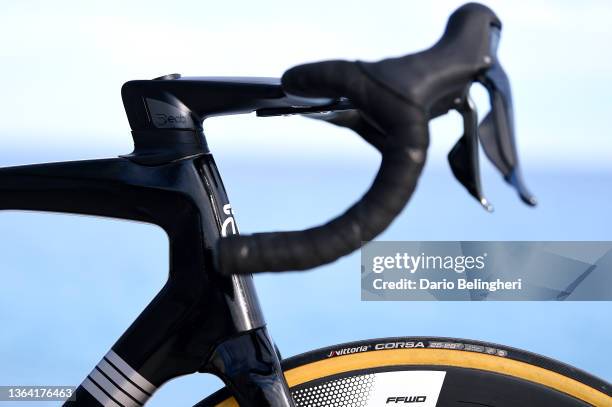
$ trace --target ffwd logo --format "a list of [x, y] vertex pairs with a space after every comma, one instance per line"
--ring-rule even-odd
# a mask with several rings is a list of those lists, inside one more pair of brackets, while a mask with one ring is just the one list
[[388, 397], [386, 403], [387, 404], [396, 404], [400, 403], [404, 404], [413, 403], [423, 403], [426, 401], [427, 397], [423, 395], [419, 396], [396, 396]]

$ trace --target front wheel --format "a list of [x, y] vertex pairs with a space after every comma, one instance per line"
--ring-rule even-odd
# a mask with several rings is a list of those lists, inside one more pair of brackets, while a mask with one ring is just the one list
[[[282, 366], [296, 407], [368, 407], [381, 406], [450, 407], [570, 407], [585, 406], [612, 407], [612, 392], [610, 384], [579, 370], [553, 360], [520, 350], [482, 342], [442, 338], [402, 337], [368, 340], [338, 345], [313, 351], [284, 360]], [[223, 389], [197, 404], [198, 407], [223, 407], [238, 406], [227, 389]]]

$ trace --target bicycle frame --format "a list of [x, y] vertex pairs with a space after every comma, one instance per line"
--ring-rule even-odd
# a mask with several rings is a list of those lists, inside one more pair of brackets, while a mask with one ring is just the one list
[[[170, 250], [170, 270], [167, 282], [158, 294], [115, 344], [76, 391], [76, 401], [66, 402], [71, 406], [138, 406], [144, 404], [159, 386], [176, 377], [197, 372], [212, 373], [222, 379], [242, 406], [293, 406], [274, 345], [267, 332], [251, 276], [223, 276], [218, 272], [215, 260], [216, 243], [222, 234], [236, 232], [230, 205], [220, 176], [201, 129], [192, 131], [170, 129], [156, 130], [155, 138], [134, 130], [135, 150], [133, 154], [118, 158], [0, 168], [0, 209], [48, 211], [94, 215], [141, 221], [159, 225], [168, 235]], [[175, 141], [177, 148], [164, 147], [164, 154], [170, 152], [174, 154], [167, 162], [150, 165], [151, 151], [151, 140], [167, 143], [168, 138]]]
[[[66, 403], [75, 406], [103, 405], [128, 407], [143, 405], [159, 386], [175, 377], [197, 372], [209, 372], [221, 378], [242, 406], [293, 406], [274, 345], [268, 334], [250, 275], [231, 274], [251, 271], [248, 267], [238, 270], [219, 266], [223, 259], [240, 259], [243, 266], [257, 265], [254, 271], [279, 271], [295, 268], [293, 260], [275, 270], [270, 270], [263, 258], [259, 240], [251, 238], [249, 245], [231, 245], [236, 237], [220, 238], [236, 230], [230, 205], [220, 176], [205, 139], [201, 124], [206, 118], [218, 115], [256, 112], [260, 116], [345, 110], [354, 109], [349, 99], [301, 97], [285, 93], [278, 78], [184, 78], [174, 74], [150, 80], [129, 81], [122, 87], [122, 97], [134, 139], [134, 152], [118, 158], [0, 168], [0, 209], [50, 211], [103, 216], [141, 221], [159, 225], [167, 233], [170, 247], [170, 273], [166, 284], [76, 391], [76, 401]], [[391, 153], [395, 164], [386, 166], [402, 176], [403, 185], [385, 184], [387, 195], [401, 189], [401, 200], [392, 200], [394, 207], [385, 211], [374, 230], [382, 231], [404, 206], [412, 192], [423, 164], [424, 151], [404, 157], [405, 147], [401, 155]], [[295, 260], [293, 254], [310, 255], [296, 233], [280, 233], [281, 241], [291, 236], [294, 244], [283, 259]], [[452, 96], [461, 96], [473, 79], [463, 77]], [[418, 135], [422, 139], [428, 139], [426, 122], [419, 111]], [[484, 32], [489, 36], [491, 15], [481, 9], [476, 15], [484, 18]], [[472, 186], [476, 166], [460, 177], [464, 185]], [[432, 118], [449, 110], [446, 98], [441, 105], [432, 107]], [[219, 257], [223, 241], [236, 250]], [[328, 261], [337, 258], [347, 251], [343, 243]], [[517, 168], [514, 161], [503, 168], [511, 176]], [[342, 222], [346, 226], [355, 222], [356, 211]], [[508, 131], [502, 140], [513, 146], [512, 132]], [[274, 252], [274, 240], [268, 238], [267, 251]], [[339, 232], [328, 224], [323, 231]], [[351, 239], [354, 243], [356, 249], [363, 239]], [[412, 81], [422, 81], [417, 77], [401, 76]], [[465, 156], [461, 159], [474, 159], [478, 154]], [[473, 188], [472, 194], [480, 198], [480, 192]], [[385, 178], [400, 179], [385, 172]], [[500, 144], [491, 142], [493, 151]], [[477, 73], [482, 62], [476, 62]], [[307, 262], [308, 268], [317, 264]]]

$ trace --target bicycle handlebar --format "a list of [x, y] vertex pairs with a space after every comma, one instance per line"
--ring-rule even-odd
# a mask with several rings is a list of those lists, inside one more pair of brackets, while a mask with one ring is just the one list
[[[375, 180], [363, 197], [343, 214], [323, 225], [301, 231], [258, 233], [251, 235], [233, 235], [219, 239], [218, 262], [223, 274], [237, 274], [310, 269], [333, 261], [358, 249], [364, 241], [369, 241], [384, 231], [402, 210], [414, 191], [424, 164], [429, 141], [428, 121], [452, 109], [463, 110], [470, 106], [468, 92], [472, 83], [478, 81], [485, 84], [491, 96], [492, 112], [471, 135], [467, 127], [464, 138], [476, 137], [477, 130], [488, 156], [500, 170], [508, 182], [514, 185], [525, 202], [533, 206], [536, 202], [521, 182], [514, 142], [512, 104], [508, 80], [497, 58], [497, 45], [502, 23], [490, 9], [479, 4], [471, 3], [458, 8], [450, 17], [444, 34], [434, 46], [419, 53], [372, 63], [365, 62], [327, 61], [297, 66], [287, 71], [282, 78], [283, 87], [287, 94], [307, 97], [348, 98], [358, 111], [335, 114], [329, 121], [351, 128], [382, 153], [382, 161]], [[448, 157], [455, 175], [484, 206], [486, 201], [480, 192], [477, 161], [474, 165], [473, 145], [461, 140]]]

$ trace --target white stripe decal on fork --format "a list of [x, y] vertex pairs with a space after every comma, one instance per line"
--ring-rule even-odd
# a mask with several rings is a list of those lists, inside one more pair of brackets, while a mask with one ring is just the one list
[[119, 356], [112, 350], [110, 350], [105, 357], [109, 362], [119, 370], [122, 374], [139, 387], [143, 390], [150, 395], [154, 393], [157, 388], [152, 384], [138, 372], [130, 366]]
[[102, 406], [107, 407], [122, 407], [113, 400], [106, 394], [94, 383], [88, 378], [86, 378], [81, 385], [84, 389], [88, 391]]
[[82, 387], [86, 390], [99, 402], [105, 407], [139, 407], [145, 404], [157, 388], [133, 368], [118, 355], [114, 351], [110, 350], [92, 371], [82, 384]]

